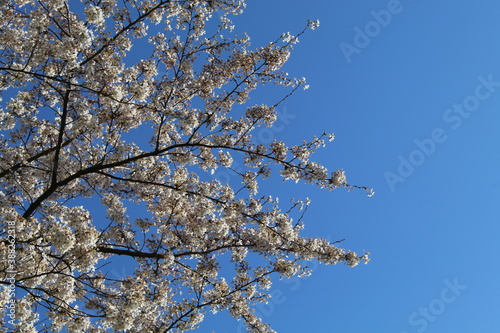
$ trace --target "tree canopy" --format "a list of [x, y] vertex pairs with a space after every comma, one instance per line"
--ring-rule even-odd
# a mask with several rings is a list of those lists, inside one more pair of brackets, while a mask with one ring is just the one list
[[[319, 25], [313, 20], [296, 36], [285, 33], [262, 47], [252, 47], [248, 35], [235, 36], [230, 16], [242, 13], [245, 5], [243, 0], [90, 0], [79, 3], [63, 0], [2, 0], [0, 14], [0, 86], [3, 96], [0, 112], [0, 180], [1, 252], [0, 275], [4, 288], [0, 295], [2, 305], [12, 304], [12, 284], [19, 296], [15, 304], [15, 321], [9, 321], [8, 310], [3, 310], [2, 328], [13, 327], [19, 332], [113, 332], [186, 332], [198, 326], [207, 311], [229, 311], [234, 318], [244, 321], [249, 332], [274, 332], [254, 313], [253, 306], [268, 299], [272, 275], [282, 277], [309, 274], [305, 263], [313, 259], [325, 264], [343, 263], [354, 267], [369, 256], [342, 249], [325, 239], [300, 236], [303, 225], [301, 217], [308, 202], [297, 200], [289, 207], [270, 196], [259, 193], [259, 182], [276, 173], [287, 180], [303, 181], [328, 190], [358, 188], [373, 193], [369, 188], [348, 184], [343, 170], [331, 171], [310, 159], [314, 152], [335, 137], [327, 132], [293, 147], [277, 140], [267, 145], [258, 142], [252, 134], [258, 126], [272, 126], [277, 118], [276, 108], [299, 88], [306, 88], [305, 79], [291, 77], [281, 69], [301, 34]], [[289, 91], [268, 105], [250, 104], [250, 92], [267, 83], [285, 87]], [[120, 278], [108, 275], [107, 265], [126, 256], [135, 262], [133, 275]], [[235, 175], [230, 183], [216, 179], [210, 175], [221, 168]], [[134, 205], [143, 216], [133, 217], [126, 210]], [[234, 160], [241, 160], [245, 171], [232, 168]], [[103, 204], [106, 214], [99, 213]]]

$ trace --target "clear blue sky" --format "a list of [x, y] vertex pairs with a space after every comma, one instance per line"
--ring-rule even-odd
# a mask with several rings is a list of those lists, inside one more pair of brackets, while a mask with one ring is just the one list
[[[298, 33], [309, 20], [319, 19], [322, 26], [303, 35], [285, 69], [292, 75], [307, 78], [311, 89], [298, 92], [279, 107], [281, 117], [274, 128], [256, 130], [256, 137], [264, 143], [276, 138], [292, 145], [327, 131], [336, 133], [336, 140], [318, 153], [315, 159], [333, 169], [346, 169], [348, 183], [375, 188], [376, 195], [369, 199], [363, 191], [324, 191], [303, 184], [283, 183], [275, 178], [262, 187], [261, 194], [300, 198], [310, 197], [312, 202], [305, 218], [305, 234], [321, 236], [334, 241], [346, 238], [341, 246], [358, 252], [371, 251], [372, 262], [353, 268], [314, 265], [312, 277], [279, 281], [273, 287], [274, 296], [268, 305], [258, 307], [259, 314], [280, 333], [433, 333], [500, 333], [500, 272], [498, 254], [500, 250], [500, 130], [500, 2], [491, 0], [469, 1], [345, 1], [249, 0], [246, 12], [235, 19], [237, 33], [248, 32], [256, 47], [274, 40], [283, 32]], [[209, 314], [196, 332], [244, 333], [243, 326], [224, 312], [215, 316]], [[257, 92], [249, 104], [274, 103], [282, 98], [286, 91], [265, 87]], [[111, 272], [117, 277], [127, 275], [130, 269], [124, 265]]]
[[[361, 191], [323, 191], [298, 183], [262, 188], [278, 194], [312, 198], [312, 203], [305, 220], [307, 234], [328, 237], [332, 240], [347, 239], [341, 246], [358, 251], [366, 250], [372, 253], [372, 262], [355, 268], [320, 266], [308, 279], [279, 282], [272, 288], [277, 295], [268, 306], [258, 310], [278, 332], [406, 333], [421, 332], [500, 332], [500, 269], [497, 255], [500, 249], [500, 175], [500, 1], [312, 1], [249, 1], [247, 12], [235, 20], [238, 32], [247, 31], [256, 46], [275, 39], [281, 32], [299, 32], [309, 19], [320, 19], [321, 27], [303, 36], [286, 68], [291, 75], [307, 77], [311, 89], [297, 93], [280, 107], [288, 115], [275, 130], [260, 133], [263, 140], [271, 136], [292, 143], [329, 131], [336, 133], [336, 140], [318, 154], [316, 159], [334, 169], [345, 168], [349, 183], [374, 187], [377, 194], [370, 199]], [[222, 314], [214, 317], [210, 314], [197, 332], [231, 333], [244, 331], [237, 322]], [[279, 98], [274, 91], [264, 89], [255, 97], [272, 103]], [[369, 44], [358, 31], [368, 30]], [[341, 45], [351, 51], [356, 47], [356, 53], [342, 52]], [[387, 16], [380, 10], [388, 10], [391, 14], [390, 23]], [[377, 12], [380, 23], [373, 23]]]

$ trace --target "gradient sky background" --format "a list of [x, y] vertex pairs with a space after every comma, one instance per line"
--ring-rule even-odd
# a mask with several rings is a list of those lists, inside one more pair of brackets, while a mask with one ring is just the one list
[[[316, 160], [334, 169], [345, 168], [349, 184], [375, 187], [376, 195], [369, 199], [363, 191], [324, 191], [298, 183], [270, 183], [260, 193], [310, 198], [312, 203], [305, 219], [307, 235], [319, 235], [333, 240], [346, 239], [341, 246], [356, 251], [371, 251], [372, 262], [353, 268], [342, 266], [318, 266], [311, 277], [278, 282], [272, 287], [276, 297], [257, 311], [279, 332], [392, 332], [396, 333], [429, 332], [500, 332], [500, 270], [499, 266], [500, 168], [500, 1], [315, 1], [249, 0], [246, 12], [235, 20], [238, 32], [248, 32], [256, 47], [274, 39], [283, 32], [298, 33], [309, 20], [319, 19], [322, 26], [303, 35], [285, 69], [293, 76], [306, 76], [311, 89], [300, 91], [281, 105], [282, 118], [273, 131], [257, 132], [263, 141], [274, 138], [293, 144], [327, 131], [336, 133], [336, 140], [317, 154]], [[196, 332], [232, 333], [245, 331], [226, 314], [209, 315]], [[371, 35], [369, 43], [358, 38], [358, 52], [346, 57], [340, 48], [341, 42], [355, 46], [356, 26], [364, 32], [367, 24]], [[394, 12], [386, 26], [369, 23], [375, 20], [372, 11], [378, 12], [389, 9]], [[271, 104], [281, 97], [266, 87], [255, 96]], [[464, 103], [472, 111], [461, 116], [452, 109]], [[401, 161], [410, 159], [418, 165], [411, 169], [400, 167]], [[415, 141], [425, 142], [425, 148], [419, 148]], [[432, 149], [433, 130], [438, 133]]]
[[[277, 177], [261, 183], [260, 194], [311, 199], [312, 203], [305, 217], [305, 235], [324, 237], [332, 241], [346, 239], [340, 246], [361, 253], [365, 250], [371, 252], [371, 263], [357, 267], [312, 265], [314, 272], [310, 278], [278, 281], [272, 289], [274, 296], [267, 305], [258, 306], [258, 313], [279, 333], [423, 333], [500, 333], [500, 272], [498, 254], [500, 250], [500, 130], [500, 2], [492, 0], [468, 1], [393, 0], [389, 1], [249, 0], [246, 12], [234, 19], [237, 34], [248, 32], [256, 48], [274, 40], [284, 32], [299, 33], [309, 20], [320, 19], [321, 27], [303, 35], [285, 68], [291, 75], [308, 79], [311, 89], [298, 92], [278, 107], [280, 118], [274, 128], [257, 129], [255, 135], [263, 144], [277, 138], [293, 145], [326, 131], [335, 133], [336, 139], [313, 158], [333, 170], [344, 168], [350, 184], [373, 187], [377, 193], [369, 199], [363, 191], [324, 191], [302, 183], [282, 182]], [[196, 332], [244, 333], [243, 325], [224, 312], [214, 316], [209, 314]], [[272, 105], [286, 95], [286, 91], [263, 86], [248, 104], [267, 103]], [[112, 272], [117, 277], [126, 275], [130, 269], [124, 265]], [[347, 43], [357, 51], [346, 54]], [[455, 112], [463, 103], [462, 114]], [[376, 15], [383, 24], [376, 23]], [[393, 12], [388, 20], [388, 9]]]

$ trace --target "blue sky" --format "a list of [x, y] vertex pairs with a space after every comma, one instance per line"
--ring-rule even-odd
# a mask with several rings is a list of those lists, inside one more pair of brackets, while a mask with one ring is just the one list
[[[274, 128], [257, 129], [255, 135], [263, 144], [277, 138], [293, 145], [326, 131], [335, 133], [336, 139], [316, 155], [315, 160], [333, 169], [346, 169], [348, 183], [375, 188], [376, 195], [368, 199], [364, 191], [324, 191], [302, 183], [282, 182], [276, 177], [262, 184], [260, 193], [289, 198], [310, 198], [312, 202], [305, 218], [305, 235], [324, 237], [332, 241], [346, 239], [341, 246], [361, 253], [365, 250], [371, 252], [371, 263], [357, 267], [312, 265], [314, 272], [310, 278], [277, 281], [272, 290], [274, 296], [267, 305], [257, 306], [258, 313], [280, 333], [318, 332], [367, 333], [461, 332], [496, 333], [500, 331], [500, 270], [497, 255], [499, 251], [500, 219], [500, 130], [500, 2], [491, 0], [471, 1], [388, 0], [356, 1], [249, 0], [246, 12], [234, 19], [237, 33], [247, 32], [256, 47], [274, 40], [284, 32], [297, 33], [311, 20], [320, 19], [321, 27], [303, 35], [285, 68], [291, 75], [308, 78], [309, 90], [298, 92], [278, 107], [279, 118]], [[224, 312], [215, 316], [209, 314], [196, 332], [243, 333], [243, 326]], [[267, 86], [258, 90], [249, 104], [267, 103], [273, 105], [288, 92]], [[110, 268], [115, 277], [126, 276], [131, 268], [123, 266]]]
[[[324, 191], [303, 184], [281, 183], [279, 187], [264, 186], [261, 193], [310, 198], [312, 203], [305, 219], [307, 235], [319, 235], [333, 240], [346, 239], [341, 246], [358, 251], [366, 250], [372, 253], [371, 263], [353, 268], [342, 266], [318, 266], [310, 278], [277, 282], [273, 288], [276, 297], [258, 310], [277, 332], [378, 332], [472, 332], [491, 333], [500, 331], [499, 244], [500, 126], [500, 3], [496, 1], [312, 1], [249, 1], [247, 11], [235, 20], [238, 32], [247, 31], [256, 46], [273, 40], [283, 32], [299, 32], [309, 19], [319, 19], [322, 26], [303, 35], [285, 69], [292, 75], [306, 77], [311, 87], [306, 91], [300, 91], [280, 106], [282, 116], [276, 128], [259, 133], [263, 139], [274, 138], [293, 144], [327, 131], [336, 133], [336, 140], [317, 154], [316, 160], [334, 169], [345, 168], [349, 183], [374, 187], [377, 194], [370, 199], [361, 191]], [[225, 333], [244, 332], [227, 314], [209, 316], [197, 331]], [[275, 91], [264, 88], [256, 95], [270, 104], [279, 99]], [[347, 56], [340, 46], [348, 44], [358, 51]], [[367, 30], [369, 42], [356, 34]], [[385, 26], [376, 22], [376, 15]]]

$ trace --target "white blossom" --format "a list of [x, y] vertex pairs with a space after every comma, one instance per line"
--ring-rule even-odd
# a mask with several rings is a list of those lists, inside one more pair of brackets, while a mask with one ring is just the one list
[[[228, 311], [233, 317], [246, 323], [248, 332], [275, 332], [257, 316], [254, 306], [269, 299], [273, 277], [306, 276], [306, 261], [315, 260], [328, 265], [344, 263], [350, 266], [369, 261], [368, 252], [360, 256], [318, 237], [303, 237], [302, 230], [307, 224], [301, 219], [310, 200], [294, 200], [291, 208], [279, 203], [279, 198], [260, 193], [262, 180], [277, 175], [286, 180], [301, 181], [326, 189], [361, 188], [371, 196], [374, 189], [348, 184], [343, 169], [332, 172], [314, 160], [314, 153], [335, 137], [327, 133], [292, 146], [276, 140], [269, 144], [258, 142], [258, 129], [274, 126], [281, 102], [247, 104], [253, 91], [266, 84], [276, 84], [295, 92], [299, 86], [307, 88], [305, 78], [294, 78], [282, 70], [306, 29], [319, 27], [319, 21], [311, 21], [297, 34], [284, 33], [269, 44], [251, 47], [248, 35], [236, 36], [230, 16], [242, 13], [246, 1], [181, 1], [141, 0], [124, 2], [112, 0], [74, 2], [63, 0], [4, 0], [0, 18], [0, 89], [3, 93], [0, 105], [0, 257], [9, 258], [9, 242], [15, 232], [17, 284], [24, 291], [16, 304], [17, 325], [8, 331], [25, 332], [51, 331], [86, 332], [182, 332], [194, 329], [203, 321], [206, 311]], [[10, 300], [5, 288], [0, 294], [2, 308]], [[0, 262], [0, 272], [7, 272], [9, 262]]]
[[89, 4], [85, 9], [85, 13], [87, 21], [92, 24], [94, 24], [98, 26], [100, 26], [104, 24], [104, 16], [102, 11], [100, 7]]
[[320, 21], [319, 20], [315, 20], [313, 21], [308, 21], [308, 26], [313, 30], [314, 30], [319, 27], [320, 23]]

